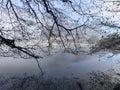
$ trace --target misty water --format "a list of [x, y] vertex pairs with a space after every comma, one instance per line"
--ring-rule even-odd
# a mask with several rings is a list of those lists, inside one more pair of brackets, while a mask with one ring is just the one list
[[[98, 72], [96, 71], [108, 73], [112, 71], [114, 71], [117, 73], [119, 73], [120, 69], [120, 54], [113, 55], [113, 53], [107, 52], [99, 52], [92, 54], [92, 55], [86, 52], [81, 52], [77, 55], [75, 55], [71, 53], [64, 53], [60, 51], [60, 52], [45, 57], [41, 59], [39, 59], [39, 63], [44, 73], [44, 77], [49, 79], [53, 78], [57, 78], [63, 80], [60, 78], [67, 78], [75, 80], [80, 80], [81, 83], [84, 89], [84, 90], [88, 90], [89, 86], [88, 81], [89, 83], [90, 73], [93, 72]], [[0, 57], [0, 75], [3, 75], [4, 77], [22, 76], [26, 73], [29, 75], [40, 75], [40, 70], [38, 66], [38, 64], [35, 59], [24, 59], [16, 57]], [[9, 86], [5, 86], [3, 87], [7, 87]], [[7, 90], [6, 88], [5, 90]]]
[[[72, 78], [77, 77], [84, 80], [87, 78], [88, 78], [90, 72], [95, 71], [97, 71], [106, 72], [114, 69], [115, 71], [119, 71], [120, 67], [120, 60], [119, 62], [120, 55], [114, 55], [111, 53], [106, 53], [104, 54], [101, 52], [91, 55], [90, 55], [86, 53], [82, 52], [78, 55], [77, 56], [69, 53], [64, 53], [60, 52], [53, 55], [47, 56], [49, 57], [44, 57], [44, 58], [39, 60], [39, 63], [41, 67], [44, 72], [44, 75], [47, 77], [53, 77], [58, 78], [67, 77]], [[0, 57], [0, 74], [9, 75], [21, 75], [25, 73], [32, 74], [39, 74], [40, 72], [39, 67], [38, 69], [38, 65], [36, 61], [37, 60], [31, 59], [25, 59], [9, 57]]]

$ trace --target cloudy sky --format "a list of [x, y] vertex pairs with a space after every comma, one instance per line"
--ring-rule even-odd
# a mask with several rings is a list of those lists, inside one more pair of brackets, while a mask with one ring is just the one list
[[[98, 24], [102, 21], [102, 22], [106, 22], [120, 26], [120, 9], [119, 11], [120, 7], [120, 2], [115, 0], [112, 0], [115, 2], [113, 2], [110, 0], [71, 0], [72, 2], [72, 4], [66, 3], [64, 3], [59, 0], [54, 0], [52, 1], [50, 0], [51, 4], [52, 2], [53, 7], [54, 7], [58, 9], [68, 17], [69, 22], [77, 22], [73, 25], [77, 25], [75, 26], [82, 24], [80, 25], [84, 24], [84, 23], [93, 25]], [[12, 0], [15, 5], [22, 6], [21, 2], [19, 1], [21, 0]], [[73, 7], [76, 11], [76, 12], [71, 8], [71, 4]]]

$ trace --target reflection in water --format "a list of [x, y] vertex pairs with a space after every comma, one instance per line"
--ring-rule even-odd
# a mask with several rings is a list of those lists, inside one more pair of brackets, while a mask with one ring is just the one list
[[[113, 69], [118, 72], [120, 71], [120, 67], [119, 62], [120, 55], [114, 55], [114, 56], [110, 53], [103, 54], [99, 53], [93, 54], [94, 55], [89, 55], [85, 53], [81, 52], [80, 54], [76, 56], [72, 54], [66, 53], [57, 53], [57, 54], [46, 57], [40, 60], [39, 61], [42, 68], [44, 72], [45, 77], [49, 78], [53, 77], [54, 78], [69, 78], [76, 79], [82, 81], [82, 85], [85, 86], [89, 79], [89, 73], [93, 71], [96, 72], [96, 71], [105, 72], [110, 70]], [[1, 56], [0, 61], [0, 74], [8, 75], [23, 75], [23, 73], [34, 74], [38, 74], [39, 69], [37, 65], [37, 62], [33, 59], [29, 59], [11, 58], [9, 57], [3, 58]], [[87, 90], [86, 88], [85, 90]]]
[[[67, 76], [67, 77], [76, 76], [81, 77], [87, 75], [87, 73], [91, 72], [92, 71], [106, 71], [110, 69], [114, 69], [118, 70], [119, 64], [117, 64], [118, 61], [120, 57], [120, 55], [117, 55], [110, 58], [108, 57], [111, 55], [110, 53], [105, 55], [100, 57], [100, 54], [101, 53], [97, 53], [92, 55], [88, 55], [85, 53], [81, 53], [77, 56], [73, 55], [74, 54], [62, 53], [58, 53], [58, 54], [51, 56], [43, 58], [45, 59], [39, 60], [42, 68], [45, 73], [46, 76], [62, 77]], [[28, 73], [38, 73], [38, 71], [37, 62], [33, 59], [29, 59], [23, 60], [25, 59], [11, 58], [0, 58], [0, 73], [7, 73], [14, 74], [27, 72]], [[99, 60], [99, 56], [100, 58]]]

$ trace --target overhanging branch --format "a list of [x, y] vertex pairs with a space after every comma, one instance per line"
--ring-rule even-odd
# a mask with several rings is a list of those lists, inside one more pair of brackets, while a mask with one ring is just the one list
[[43, 57], [41, 57], [36, 55], [26, 48], [18, 46], [15, 45], [15, 40], [9, 39], [7, 39], [2, 36], [0, 36], [1, 42], [1, 44], [4, 44], [8, 46], [13, 49], [16, 49], [32, 57], [36, 59], [41, 58]]

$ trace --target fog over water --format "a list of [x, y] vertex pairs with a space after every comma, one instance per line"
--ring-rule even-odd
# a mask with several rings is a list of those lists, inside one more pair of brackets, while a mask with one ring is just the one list
[[[77, 56], [72, 54], [66, 53], [57, 53], [57, 54], [46, 57], [40, 60], [39, 61], [40, 64], [43, 71], [44, 71], [44, 75], [48, 77], [55, 77], [59, 78], [64, 77], [78, 77], [84, 79], [89, 76], [88, 75], [88, 74], [93, 71], [98, 71], [105, 72], [111, 70], [119, 71], [120, 68], [119, 63], [119, 59], [120, 55], [114, 55], [112, 58], [112, 53], [107, 54], [103, 54], [99, 52], [100, 53], [92, 54], [94, 55], [89, 55], [85, 53], [81, 53]], [[25, 73], [32, 74], [36, 74], [40, 73], [38, 68], [37, 63], [34, 59], [28, 59], [14, 58], [10, 57], [2, 58], [1, 56], [0, 61], [0, 72], [1, 74], [12, 75], [21, 75]]]

